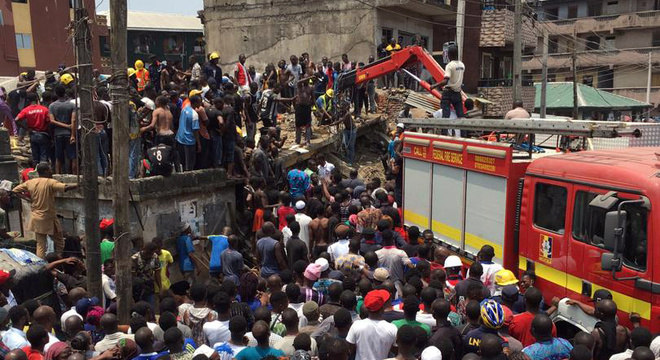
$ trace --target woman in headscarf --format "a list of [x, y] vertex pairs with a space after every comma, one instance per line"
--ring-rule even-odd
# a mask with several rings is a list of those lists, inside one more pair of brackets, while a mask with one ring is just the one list
[[48, 350], [45, 355], [45, 360], [66, 360], [71, 355], [72, 351], [68, 343], [64, 342], [57, 342], [52, 344]]

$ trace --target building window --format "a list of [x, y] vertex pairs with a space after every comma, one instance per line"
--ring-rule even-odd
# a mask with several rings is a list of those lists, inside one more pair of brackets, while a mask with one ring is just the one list
[[16, 33], [16, 43], [17, 49], [32, 49], [31, 36], [31, 34]]
[[393, 29], [385, 28], [383, 28], [382, 31], [382, 37], [384, 37], [385, 38], [388, 43], [390, 39], [393, 38]]
[[101, 57], [110, 57], [111, 55], [111, 46], [109, 42], [109, 37], [107, 36], [99, 36], [99, 43], [100, 53]]
[[593, 76], [591, 75], [584, 75], [582, 78], [582, 83], [588, 86], [593, 86]]
[[615, 36], [609, 36], [605, 37], [604, 45], [604, 49], [607, 50], [615, 50], [616, 48], [615, 44], [616, 38]]
[[174, 54], [178, 55], [184, 53], [184, 44], [183, 37], [178, 35], [172, 35], [166, 36], [163, 40], [162, 45], [164, 54]]
[[565, 217], [567, 201], [567, 190], [563, 187], [555, 185], [543, 183], [537, 183], [535, 189], [534, 220], [534, 225], [545, 230], [560, 234], [563, 234], [565, 230]]
[[576, 5], [574, 6], [569, 6], [568, 9], [568, 18], [570, 19], [577, 18], [578, 16], [578, 6]]

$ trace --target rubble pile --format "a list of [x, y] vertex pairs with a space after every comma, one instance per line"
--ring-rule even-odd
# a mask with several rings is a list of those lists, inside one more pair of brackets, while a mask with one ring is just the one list
[[25, 138], [22, 142], [13, 136], [10, 141], [11, 143], [11, 150], [12, 154], [20, 169], [31, 167], [31, 161], [32, 159], [30, 143]]
[[388, 122], [396, 124], [399, 112], [403, 109], [405, 101], [408, 95], [409, 90], [397, 88], [382, 90], [378, 89], [376, 90], [377, 100], [377, 106], [379, 111], [387, 118]]

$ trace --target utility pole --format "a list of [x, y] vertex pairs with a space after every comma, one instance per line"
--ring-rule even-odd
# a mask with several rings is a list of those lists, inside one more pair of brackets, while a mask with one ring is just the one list
[[578, 85], [577, 72], [577, 29], [574, 25], [573, 32], [573, 41], [572, 62], [573, 84], [573, 119], [578, 119], [579, 115], [577, 89]]
[[113, 105], [112, 114], [113, 138], [112, 152], [113, 156], [113, 195], [112, 199], [114, 212], [114, 232], [116, 239], [115, 259], [116, 263], [116, 278], [119, 322], [123, 324], [128, 323], [130, 319], [130, 309], [132, 305], [132, 282], [130, 250], [129, 195], [129, 176], [128, 172], [129, 160], [129, 110], [128, 105], [129, 95], [128, 91], [127, 64], [127, 0], [111, 0], [109, 9], [111, 22], [110, 36], [111, 44], [112, 78], [110, 86], [110, 93]]
[[547, 29], [544, 29], [543, 32], [542, 57], [542, 80], [540, 104], [540, 117], [545, 119], [546, 115], [547, 106], [546, 104], [547, 100], [548, 66], [548, 45], [549, 37]]
[[458, 0], [457, 6], [456, 27], [456, 41], [458, 49], [458, 60], [462, 61], [464, 39], [466, 2], [465, 0]]
[[649, 51], [648, 58], [648, 71], [647, 80], [646, 99], [646, 103], [650, 103], [651, 88], [652, 80], [652, 51]]
[[522, 0], [514, 0], [514, 37], [513, 60], [513, 96], [514, 102], [522, 100], [522, 41], [521, 35], [522, 31]]
[[84, 7], [83, 0], [75, 0], [75, 37], [78, 71], [78, 93], [80, 100], [80, 113], [82, 128], [80, 134], [82, 145], [82, 193], [84, 197], [84, 212], [86, 249], [87, 291], [92, 295], [100, 298], [103, 294], [102, 289], [100, 247], [97, 156], [99, 147], [98, 138], [93, 120], [93, 100], [92, 96], [93, 86], [91, 47], [91, 36], [88, 24], [90, 20], [87, 11]]

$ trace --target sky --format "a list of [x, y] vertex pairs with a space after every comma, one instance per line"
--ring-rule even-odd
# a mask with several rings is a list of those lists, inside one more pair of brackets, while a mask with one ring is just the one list
[[[187, 15], [197, 15], [197, 11], [203, 9], [203, 0], [127, 0], [129, 10], [144, 11], [167, 13], [173, 13]], [[108, 9], [110, 0], [96, 0], [97, 7], [97, 11], [107, 11]]]

